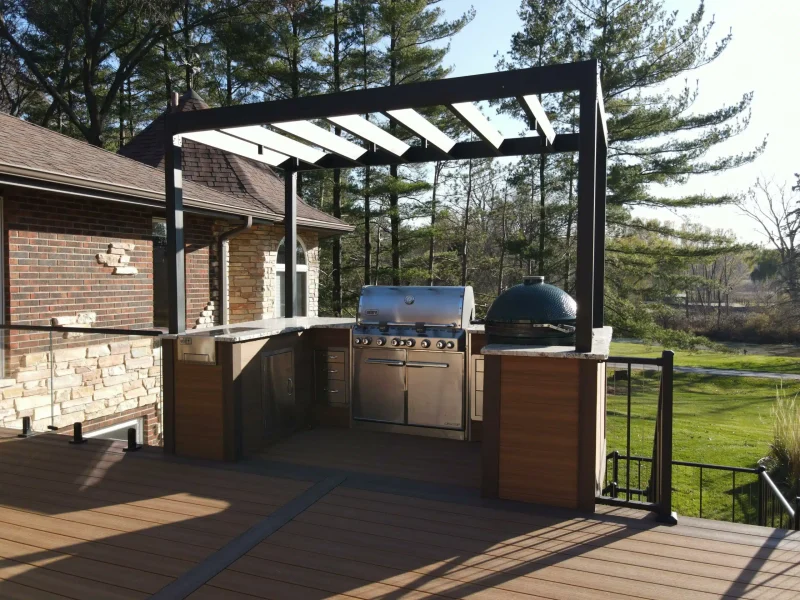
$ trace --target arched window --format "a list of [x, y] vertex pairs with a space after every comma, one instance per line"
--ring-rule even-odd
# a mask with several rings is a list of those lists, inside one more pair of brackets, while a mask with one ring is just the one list
[[[295, 316], [307, 316], [308, 278], [308, 268], [305, 249], [299, 238], [297, 242], [296, 255], [297, 270], [295, 281]], [[284, 296], [285, 282], [285, 266], [286, 258], [285, 239], [282, 239], [278, 247], [276, 267], [276, 305], [275, 317], [285, 317], [285, 300]]]

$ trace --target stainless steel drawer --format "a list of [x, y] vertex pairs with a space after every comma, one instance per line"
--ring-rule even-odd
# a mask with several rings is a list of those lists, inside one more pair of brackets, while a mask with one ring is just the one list
[[345, 355], [344, 351], [323, 351], [318, 353], [319, 357], [326, 362], [331, 363], [345, 363]]
[[344, 363], [325, 363], [319, 367], [321, 372], [325, 373], [327, 379], [332, 380], [345, 381], [345, 367]]

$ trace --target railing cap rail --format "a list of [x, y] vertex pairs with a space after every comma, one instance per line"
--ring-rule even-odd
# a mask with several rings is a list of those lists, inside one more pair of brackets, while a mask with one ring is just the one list
[[149, 337], [156, 337], [164, 335], [164, 331], [143, 329], [136, 330], [130, 329], [102, 328], [87, 328], [63, 326], [43, 326], [16, 324], [0, 324], [0, 330], [38, 331], [43, 332], [70, 333], [116, 335], [144, 336]]

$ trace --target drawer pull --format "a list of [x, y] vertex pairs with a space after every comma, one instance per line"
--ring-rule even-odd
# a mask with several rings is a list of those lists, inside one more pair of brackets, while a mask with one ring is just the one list
[[339, 390], [329, 390], [329, 393], [339, 393]]
[[328, 372], [331, 373], [338, 373], [338, 369], [329, 369]]

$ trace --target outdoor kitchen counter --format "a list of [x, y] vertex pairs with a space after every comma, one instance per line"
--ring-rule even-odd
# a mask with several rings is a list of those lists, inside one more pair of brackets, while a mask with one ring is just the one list
[[311, 329], [350, 329], [356, 324], [356, 320], [348, 318], [318, 317], [298, 317], [296, 318], [274, 318], [199, 329], [189, 330], [181, 334], [169, 334], [162, 337], [166, 339], [175, 339], [180, 336], [185, 335], [203, 334], [217, 330], [228, 328], [247, 328], [252, 330], [238, 332], [226, 335], [215, 336], [215, 340], [219, 342], [238, 343], [266, 338], [284, 334], [305, 331]]
[[592, 349], [588, 352], [577, 352], [574, 346], [543, 346], [499, 344], [489, 344], [482, 347], [481, 354], [486, 355], [491, 355], [525, 357], [575, 359], [580, 359], [600, 361], [608, 360], [612, 335], [612, 327], [602, 327], [593, 330], [592, 341]]

